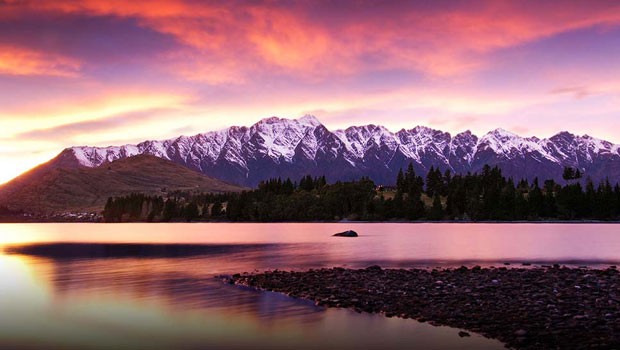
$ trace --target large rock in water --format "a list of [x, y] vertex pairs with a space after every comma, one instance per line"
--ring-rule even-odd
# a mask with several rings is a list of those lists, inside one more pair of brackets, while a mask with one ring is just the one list
[[346, 231], [334, 234], [333, 236], [338, 237], [358, 237], [358, 235], [355, 231], [351, 230], [348, 230]]

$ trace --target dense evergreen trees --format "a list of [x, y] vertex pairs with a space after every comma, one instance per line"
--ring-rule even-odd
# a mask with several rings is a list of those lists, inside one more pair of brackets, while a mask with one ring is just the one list
[[19, 211], [12, 210], [5, 206], [0, 205], [0, 216], [23, 215], [23, 211], [19, 210]]
[[273, 179], [260, 183], [257, 189], [238, 193], [212, 194], [205, 193], [177, 192], [168, 193], [167, 198], [134, 194], [123, 197], [109, 199], [102, 214], [107, 222], [136, 221], [254, 221], [258, 222], [301, 221], [362, 220], [374, 221], [385, 220], [470, 220], [477, 221], [500, 220], [570, 220], [581, 219], [616, 220], [620, 218], [620, 185], [612, 185], [608, 180], [596, 185], [586, 178], [583, 188], [579, 171], [568, 168], [564, 170], [565, 186], [560, 185], [551, 180], [544, 181], [541, 186], [537, 178], [532, 183], [522, 179], [516, 183], [513, 179], [504, 177], [500, 168], [485, 166], [480, 173], [459, 175], [431, 167], [425, 178], [417, 175], [412, 165], [398, 173], [395, 188], [376, 187], [370, 179], [364, 177], [358, 181], [327, 184], [325, 177], [304, 176], [298, 183], [290, 180]]
[[582, 177], [581, 173], [579, 169], [575, 169], [571, 167], [565, 167], [562, 176], [564, 180], [573, 180], [578, 179]]

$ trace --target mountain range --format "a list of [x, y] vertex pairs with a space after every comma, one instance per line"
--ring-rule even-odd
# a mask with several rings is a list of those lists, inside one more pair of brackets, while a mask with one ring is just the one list
[[500, 167], [504, 174], [517, 180], [525, 178], [531, 181], [535, 178], [562, 180], [563, 167], [578, 168], [584, 175], [598, 181], [608, 177], [613, 180], [620, 179], [620, 145], [588, 136], [578, 136], [564, 131], [549, 138], [523, 137], [502, 129], [495, 129], [479, 137], [467, 130], [456, 135], [422, 126], [393, 132], [380, 125], [353, 126], [343, 129], [330, 131], [315, 116], [307, 115], [298, 119], [266, 118], [249, 127], [233, 126], [225, 129], [160, 141], [145, 141], [135, 145], [103, 147], [69, 147], [51, 161], [56, 167], [71, 168], [94, 168], [116, 160], [142, 154], [151, 155], [168, 160], [204, 174], [238, 185], [253, 187], [263, 180], [274, 177], [297, 179], [307, 174], [327, 176], [328, 181], [357, 179], [362, 176], [368, 176], [379, 184], [393, 185], [398, 171], [412, 163], [416, 172], [423, 175], [432, 167], [457, 173], [478, 172], [486, 164]]

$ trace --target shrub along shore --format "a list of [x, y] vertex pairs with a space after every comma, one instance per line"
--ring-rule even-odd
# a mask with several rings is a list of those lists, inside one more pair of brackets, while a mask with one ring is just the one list
[[[509, 347], [519, 349], [603, 349], [620, 348], [620, 274], [614, 266], [603, 270], [569, 268], [556, 265], [548, 268], [472, 268], [462, 267], [454, 269], [383, 269], [377, 266], [357, 270], [338, 268], [311, 270], [299, 272], [272, 271], [254, 274], [237, 274], [230, 277], [229, 283], [283, 293], [293, 297], [314, 300], [318, 306], [352, 308], [359, 312], [382, 313], [389, 317], [413, 318], [419, 321], [465, 329], [503, 342]], [[460, 336], [468, 336], [464, 331]]]

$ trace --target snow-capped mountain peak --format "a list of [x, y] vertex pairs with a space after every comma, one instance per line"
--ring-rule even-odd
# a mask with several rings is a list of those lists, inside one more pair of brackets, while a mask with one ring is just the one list
[[[148, 154], [176, 162], [203, 173], [235, 183], [252, 186], [267, 178], [279, 176], [297, 178], [307, 174], [325, 175], [331, 180], [345, 180], [368, 176], [380, 183], [393, 184], [395, 174], [411, 162], [418, 173], [425, 173], [431, 166], [457, 173], [476, 172], [486, 164], [501, 166], [506, 174], [515, 178], [553, 178], [560, 181], [563, 166], [577, 167], [588, 176], [598, 179], [608, 176], [620, 177], [620, 146], [585, 135], [580, 137], [564, 131], [549, 138], [524, 137], [500, 128], [491, 131], [479, 138], [468, 130], [452, 136], [446, 132], [422, 126], [392, 132], [383, 126], [371, 124], [330, 131], [314, 116], [306, 115], [298, 119], [272, 117], [263, 119], [249, 127], [235, 126], [222, 130], [158, 141], [145, 141], [136, 145], [101, 147], [73, 147], [63, 152], [65, 165], [68, 159], [77, 166], [94, 167], [138, 154]], [[611, 171], [600, 164], [613, 164]]]
[[316, 127], [317, 126], [322, 125], [321, 122], [313, 115], [307, 114], [301, 117], [302, 118], [297, 119], [300, 124], [303, 124]]

